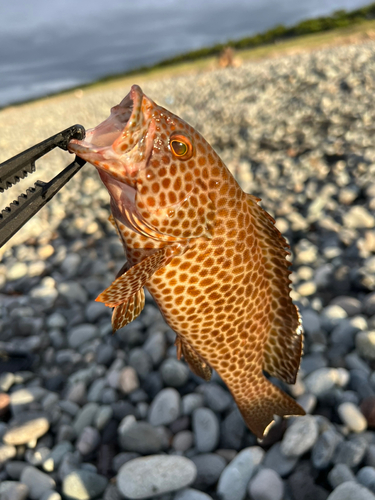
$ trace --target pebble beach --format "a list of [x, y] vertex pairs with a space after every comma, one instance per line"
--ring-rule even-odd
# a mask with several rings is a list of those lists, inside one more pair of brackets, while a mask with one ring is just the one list
[[[293, 297], [301, 312], [305, 334], [304, 353], [296, 385], [282, 387], [306, 409], [306, 417], [278, 420], [262, 443], [247, 429], [229, 391], [215, 372], [209, 384], [192, 374], [183, 360], [177, 362], [174, 333], [166, 324], [148, 292], [145, 309], [137, 319], [112, 336], [111, 309], [94, 300], [110, 284], [125, 261], [123, 249], [109, 221], [109, 197], [93, 166], [85, 165], [69, 184], [0, 251], [0, 353], [23, 352], [14, 371], [14, 359], [0, 358], [0, 498], [6, 500], [119, 500], [123, 499], [202, 500], [375, 500], [375, 42], [371, 41], [247, 63], [240, 66], [170, 78], [137, 80], [146, 94], [196, 127], [217, 151], [245, 191], [257, 196], [291, 246]], [[119, 82], [0, 110], [0, 162], [77, 122], [89, 129], [102, 121], [130, 89]], [[37, 164], [37, 171], [1, 195], [1, 209], [38, 179], [48, 180], [74, 159], [66, 152], [55, 150]]]

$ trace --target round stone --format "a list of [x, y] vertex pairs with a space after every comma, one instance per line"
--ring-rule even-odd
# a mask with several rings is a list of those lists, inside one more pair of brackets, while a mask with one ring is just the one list
[[23, 470], [21, 474], [20, 481], [24, 484], [29, 488], [29, 497], [33, 500], [39, 500], [42, 495], [47, 491], [55, 488], [56, 484], [54, 480], [48, 475], [42, 472], [35, 467], [31, 466], [26, 466]]
[[153, 426], [146, 422], [138, 422], [133, 420], [133, 421], [126, 425], [124, 429], [120, 425], [119, 430], [120, 444], [125, 451], [131, 451], [143, 454], [151, 454], [160, 452], [162, 448], [162, 443], [161, 438], [157, 430]]
[[194, 411], [192, 417], [192, 428], [194, 433], [195, 443], [198, 452], [205, 453], [213, 451], [216, 449], [219, 441], [219, 433], [220, 431], [218, 419], [213, 411], [207, 408], [199, 408]]
[[120, 491], [126, 498], [135, 499], [144, 499], [184, 488], [192, 483], [196, 476], [196, 468], [193, 462], [185, 457], [162, 455], [137, 458], [126, 463], [120, 468], [117, 477], [117, 484]]
[[49, 422], [45, 416], [43, 416], [29, 412], [25, 412], [12, 420], [10, 428], [5, 433], [3, 437], [4, 443], [8, 445], [20, 445], [29, 443], [43, 436], [49, 430]]
[[339, 463], [335, 465], [331, 470], [328, 475], [328, 481], [334, 490], [339, 484], [349, 481], [355, 481], [355, 477], [353, 473], [346, 464]]
[[282, 480], [278, 474], [274, 470], [270, 469], [261, 469], [256, 475], [250, 482], [248, 488], [248, 492], [252, 500], [282, 500], [283, 495], [284, 491], [284, 485]]
[[345, 425], [352, 431], [357, 433], [361, 433], [367, 429], [367, 422], [365, 416], [361, 412], [359, 408], [354, 404], [350, 402], [346, 402], [339, 405], [338, 410], [337, 410], [340, 418]]
[[168, 358], [161, 364], [160, 368], [160, 372], [165, 385], [172, 387], [180, 387], [186, 383], [189, 377], [189, 370], [186, 364], [173, 358]]
[[367, 467], [362, 467], [358, 472], [356, 476], [359, 483], [360, 483], [366, 487], [374, 493], [375, 493], [375, 468], [370, 466], [365, 466]]
[[319, 432], [318, 425], [315, 418], [310, 415], [305, 415], [307, 416], [298, 417], [290, 426], [284, 434], [280, 449], [283, 454], [288, 457], [293, 456], [300, 456], [302, 455], [313, 447], [317, 440]]
[[180, 491], [174, 496], [173, 500], [212, 500], [212, 497], [205, 493], [201, 491], [191, 488], [187, 488]]
[[129, 394], [133, 391], [139, 388], [139, 381], [136, 370], [130, 366], [122, 369], [119, 375], [119, 379], [118, 383], [119, 385], [119, 389], [125, 394]]
[[375, 500], [375, 496], [369, 490], [363, 486], [355, 482], [351, 481], [347, 481], [337, 486], [327, 499], [328, 500]]
[[221, 499], [222, 500], [244, 500], [246, 493], [246, 489], [250, 480], [256, 472], [259, 465], [262, 461], [265, 453], [264, 450], [257, 446], [246, 448], [236, 455], [236, 456], [224, 469], [220, 477], [217, 488], [217, 492]]
[[199, 489], [204, 490], [215, 484], [218, 480], [222, 472], [226, 466], [226, 460], [222, 457], [214, 453], [195, 455], [192, 459], [197, 468], [197, 476], [194, 482], [193, 486]]
[[67, 474], [64, 478], [62, 484], [62, 492], [65, 498], [71, 500], [89, 500], [100, 496], [104, 491], [108, 483], [106, 478], [91, 471], [81, 469], [79, 470], [75, 470]]
[[359, 331], [355, 337], [356, 347], [360, 356], [362, 356], [367, 359], [374, 360], [375, 358], [375, 331]]
[[167, 425], [176, 420], [181, 415], [181, 397], [177, 390], [173, 388], [165, 388], [155, 397], [150, 406], [148, 419], [152, 426]]

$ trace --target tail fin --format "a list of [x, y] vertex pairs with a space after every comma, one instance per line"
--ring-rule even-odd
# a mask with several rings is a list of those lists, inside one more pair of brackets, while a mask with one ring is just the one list
[[263, 439], [270, 425], [274, 420], [274, 415], [282, 416], [290, 416], [305, 415], [303, 408], [293, 399], [269, 381], [264, 376], [259, 390], [255, 391], [247, 398], [242, 395], [238, 398], [234, 395], [239, 409], [248, 427], [259, 439]]

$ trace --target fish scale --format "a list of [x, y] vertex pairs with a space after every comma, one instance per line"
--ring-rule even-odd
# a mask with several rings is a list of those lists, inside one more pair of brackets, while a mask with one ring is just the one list
[[[111, 198], [112, 219], [126, 250], [128, 269], [96, 299], [114, 307], [113, 324], [114, 330], [124, 326], [141, 312], [145, 300], [140, 293], [144, 285], [154, 298], [166, 321], [175, 332], [178, 356], [183, 355], [192, 371], [206, 380], [210, 379], [211, 369], [215, 369], [229, 388], [248, 426], [259, 439], [263, 436], [275, 416], [303, 415], [304, 411], [293, 399], [275, 386], [264, 376], [264, 371], [288, 383], [295, 383], [302, 351], [302, 332], [299, 314], [290, 297], [288, 245], [275, 226], [273, 218], [259, 206], [258, 199], [244, 192], [216, 153], [200, 134], [185, 122], [146, 97], [138, 86], [133, 86], [130, 93], [112, 112], [111, 116], [92, 131], [87, 131], [85, 141], [72, 140], [68, 148], [97, 167]], [[132, 114], [123, 131], [106, 143], [102, 135], [118, 125], [117, 114], [126, 110], [130, 102]]]

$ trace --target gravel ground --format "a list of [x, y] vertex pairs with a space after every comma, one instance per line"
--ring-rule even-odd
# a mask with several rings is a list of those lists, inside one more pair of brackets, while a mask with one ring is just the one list
[[[245, 190], [259, 197], [293, 247], [293, 296], [302, 310], [305, 332], [305, 352], [297, 385], [285, 388], [306, 408], [307, 416], [278, 422], [264, 441], [259, 444], [244, 424], [232, 398], [215, 373], [210, 384], [196, 378], [175, 356], [174, 333], [167, 327], [149, 295], [142, 316], [112, 337], [109, 309], [93, 300], [111, 281], [125, 260], [123, 251], [108, 221], [108, 197], [94, 170], [87, 164], [60, 194], [5, 247], [0, 266], [0, 347], [5, 351], [22, 351], [26, 354], [10, 361], [2, 359], [0, 379], [0, 496], [5, 499], [32, 500], [150, 498], [161, 493], [163, 500], [310, 500], [375, 500], [375, 148], [372, 135], [375, 128], [375, 44], [371, 42], [246, 64], [241, 67], [164, 80], [148, 80], [142, 86], [147, 95], [195, 125], [222, 156]], [[116, 87], [92, 90], [0, 111], [0, 161], [76, 122], [90, 128], [106, 117], [110, 107], [121, 100], [129, 88]], [[54, 151], [43, 161], [38, 171], [1, 197], [4, 206], [36, 178], [47, 180], [72, 159], [66, 152]]]

